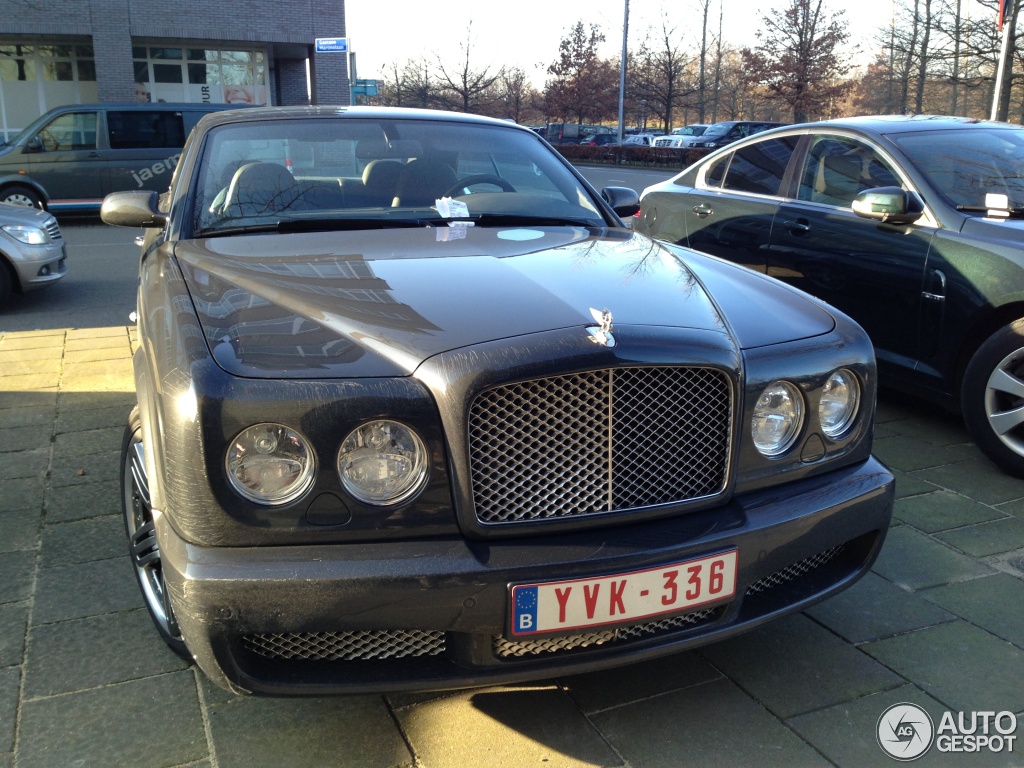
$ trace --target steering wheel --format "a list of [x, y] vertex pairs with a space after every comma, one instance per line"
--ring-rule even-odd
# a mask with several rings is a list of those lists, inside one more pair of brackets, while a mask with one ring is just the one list
[[497, 175], [487, 174], [478, 174], [465, 177], [452, 186], [442, 194], [442, 197], [450, 197], [464, 189], [479, 184], [491, 184], [499, 187], [505, 192], [516, 192], [516, 189], [506, 180]]

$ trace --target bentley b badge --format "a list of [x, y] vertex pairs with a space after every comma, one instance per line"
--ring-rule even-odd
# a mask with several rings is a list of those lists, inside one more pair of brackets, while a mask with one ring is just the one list
[[586, 329], [590, 335], [590, 340], [603, 346], [609, 347], [614, 347], [616, 342], [614, 337], [611, 332], [613, 320], [611, 312], [607, 309], [601, 310], [590, 308], [590, 312], [594, 319], [599, 325], [597, 326], [590, 326]]

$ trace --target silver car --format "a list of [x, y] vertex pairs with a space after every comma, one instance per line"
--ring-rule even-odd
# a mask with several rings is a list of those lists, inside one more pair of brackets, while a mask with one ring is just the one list
[[63, 278], [66, 273], [66, 248], [57, 221], [53, 215], [44, 211], [25, 206], [0, 203], [0, 310], [7, 305], [13, 292], [24, 293], [48, 286]]

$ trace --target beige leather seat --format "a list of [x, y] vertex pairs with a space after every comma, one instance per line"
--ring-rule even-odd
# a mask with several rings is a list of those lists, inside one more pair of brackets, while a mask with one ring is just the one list
[[257, 162], [243, 165], [235, 173], [228, 188], [223, 209], [224, 215], [234, 217], [248, 217], [284, 211], [295, 206], [300, 195], [292, 176], [284, 166], [274, 163]]

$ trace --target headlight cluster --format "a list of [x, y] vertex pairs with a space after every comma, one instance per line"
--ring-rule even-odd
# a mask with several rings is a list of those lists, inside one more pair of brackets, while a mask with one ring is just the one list
[[[764, 456], [773, 457], [781, 455], [790, 449], [800, 436], [807, 418], [804, 397], [797, 386], [789, 382], [778, 380], [766, 386], [757, 400], [751, 420], [751, 433], [755, 447]], [[847, 432], [858, 414], [860, 405], [860, 383], [850, 370], [838, 369], [830, 375], [822, 388], [818, 406], [818, 421], [822, 432], [830, 439], [838, 439]]]
[[[411, 428], [391, 420], [376, 420], [356, 427], [342, 442], [337, 459], [337, 469], [343, 486], [348, 493], [363, 503], [380, 506], [392, 505], [408, 500], [423, 487], [428, 473], [428, 456], [423, 441]], [[225, 464], [230, 484], [240, 495], [254, 502], [269, 505], [282, 505], [296, 500], [312, 486], [315, 472], [314, 453], [306, 438], [291, 428], [276, 423], [261, 423], [247, 428], [234, 438], [228, 448]]]
[[23, 225], [6, 225], [2, 227], [3, 231], [10, 235], [22, 243], [30, 245], [40, 245], [45, 244], [48, 240], [46, 232], [38, 227]]

